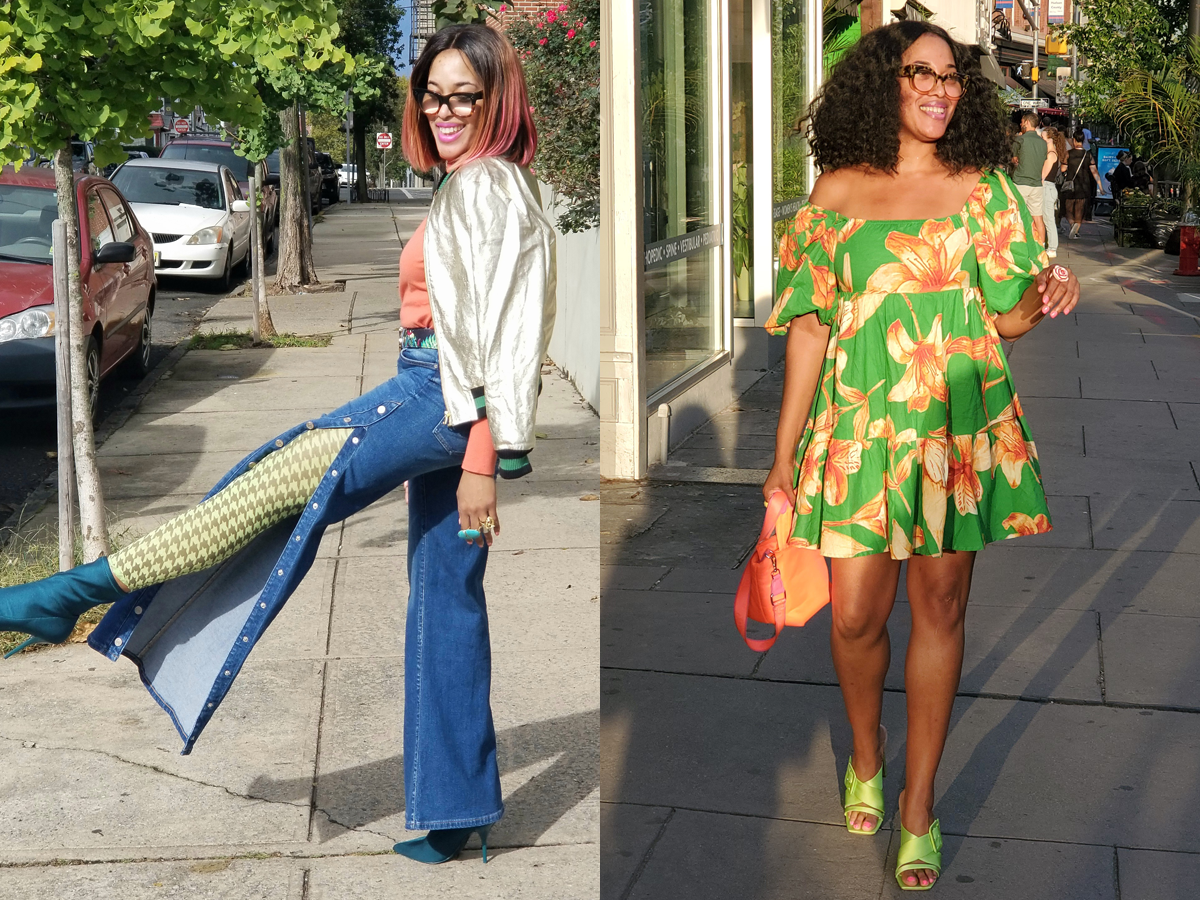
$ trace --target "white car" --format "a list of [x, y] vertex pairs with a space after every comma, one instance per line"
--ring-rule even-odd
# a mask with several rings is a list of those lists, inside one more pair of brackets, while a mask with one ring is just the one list
[[215, 279], [220, 290], [229, 290], [233, 268], [249, 261], [250, 233], [249, 205], [243, 198], [235, 176], [225, 165], [192, 160], [146, 158], [127, 161], [110, 178], [129, 201], [138, 219], [153, 238], [155, 274]]

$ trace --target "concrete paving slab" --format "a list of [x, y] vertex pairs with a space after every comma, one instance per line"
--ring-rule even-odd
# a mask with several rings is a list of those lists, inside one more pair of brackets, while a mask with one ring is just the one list
[[684, 564], [673, 567], [655, 586], [655, 590], [663, 591], [708, 592], [727, 595], [732, 603], [742, 576], [742, 568], [732, 569], [713, 569]]
[[401, 545], [399, 553], [389, 556], [343, 557], [336, 562], [329, 562], [337, 571], [330, 628], [328, 654], [334, 657], [402, 657], [408, 595], [409, 591], [405, 550]]
[[0, 888], [0, 899], [15, 900], [36, 897], [58, 900], [148, 900], [166, 897], [186, 896], [192, 900], [303, 900], [305, 873], [301, 863], [289, 860], [253, 860], [209, 859], [147, 862], [107, 862], [89, 865], [8, 868]]
[[180, 412], [208, 412], [235, 409], [245, 411], [295, 408], [298, 397], [307, 409], [333, 410], [360, 394], [361, 383], [356, 370], [352, 376], [321, 375], [314, 377], [282, 376], [206, 382], [198, 381], [173, 381], [168, 389], [152, 392], [141, 404], [139, 411], [146, 414]]
[[163, 497], [175, 491], [191, 494], [205, 494], [246, 455], [246, 451], [215, 451], [207, 453], [174, 453], [127, 455], [106, 454], [103, 449], [97, 454], [106, 501]]
[[602, 595], [607, 598], [607, 591], [624, 589], [633, 590], [648, 590], [660, 581], [672, 569], [664, 566], [644, 566], [602, 565], [601, 570]]
[[[844, 826], [840, 789], [844, 765], [850, 749], [850, 734], [838, 688], [687, 675], [605, 670], [601, 683], [603, 717], [601, 776], [606, 801], [706, 810], [737, 815], [795, 819]], [[884, 695], [884, 721], [890, 728], [902, 720], [903, 698], [890, 693]], [[889, 779], [885, 794], [893, 810], [900, 780]], [[890, 760], [902, 742], [897, 740], [887, 748]]]
[[1196, 854], [1120, 848], [1117, 851], [1120, 881], [1120, 900], [1190, 900], [1194, 895], [1196, 883], [1200, 883], [1200, 855]]
[[135, 413], [126, 425], [105, 442], [104, 450], [107, 455], [133, 455], [177, 453], [183, 448], [192, 448], [194, 452], [229, 451], [245, 454], [293, 426], [325, 411], [305, 404], [297, 398], [295, 408], [242, 411], [150, 413]]
[[[717, 594], [650, 591], [627, 591], [606, 589], [604, 595], [605, 610], [601, 622], [602, 664], [606, 667], [749, 677], [755, 668], [760, 655], [747, 649], [732, 625], [732, 598]], [[757, 629], [769, 635], [770, 628]]]
[[478, 851], [467, 850], [458, 864], [439, 866], [422, 865], [394, 854], [375, 856], [337, 857], [315, 860], [310, 864], [306, 897], [310, 900], [392, 900], [397, 897], [450, 898], [457, 900], [539, 900], [543, 898], [561, 898], [565, 900], [589, 900], [599, 893], [599, 851], [596, 845], [549, 848], [493, 849], [489, 840], [489, 861], [487, 865], [480, 864]]
[[1164, 616], [1126, 611], [1114, 617], [1102, 617], [1105, 679], [1108, 699], [1115, 702], [1200, 710], [1200, 618], [1200, 609], [1195, 609], [1191, 617]]
[[602, 846], [599, 900], [618, 900], [625, 897], [630, 883], [673, 811], [663, 807], [653, 807], [614, 803], [602, 803], [600, 811], [601, 845]]
[[938, 775], [939, 794], [934, 805], [946, 832], [996, 838], [1016, 835], [1024, 839], [1129, 846], [1197, 852], [1200, 842], [1188, 820], [1200, 793], [1200, 782], [1195, 773], [1193, 748], [1200, 739], [1200, 718], [1196, 714], [1119, 708], [959, 698], [955, 703], [950, 735]]
[[855, 838], [841, 828], [805, 822], [770, 820], [679, 810], [675, 812], [629, 896], [630, 900], [720, 900], [732, 897], [753, 897], [757, 900], [849, 900], [879, 896], [885, 875], [883, 869], [889, 833], [881, 833], [870, 839]]
[[[1024, 896], [1052, 897], [1067, 900], [1125, 900], [1123, 893], [1118, 896], [1113, 875], [1114, 848], [1093, 845], [963, 837], [944, 834], [942, 875], [934, 889], [939, 896], [978, 898], [982, 900], [1004, 900]], [[898, 837], [890, 849], [885, 868], [888, 874], [881, 897], [900, 898], [913, 895], [900, 889], [894, 877]]]
[[1193, 467], [1185, 460], [1155, 460], [1153, 465], [1147, 465], [1144, 459], [1100, 458], [1096, 457], [1072, 458], [1043, 454], [1040, 461], [1044, 485], [1053, 494], [1069, 496], [1088, 496], [1095, 522], [1100, 522], [1108, 518], [1127, 498], [1200, 499], [1200, 492]]
[[1137, 498], [1128, 500], [1120, 505], [1120, 516], [1114, 515], [1103, 525], [1095, 529], [1095, 546], [1099, 549], [1117, 549], [1200, 554], [1200, 503], [1194, 500], [1163, 500]]
[[492, 550], [488, 561], [485, 589], [491, 614], [488, 625], [494, 651], [523, 650], [560, 650], [572, 648], [594, 653], [599, 627], [599, 566], [596, 549]]
[[170, 381], [220, 381], [260, 378], [295, 377], [311, 376], [314, 370], [329, 368], [335, 372], [347, 370], [347, 374], [352, 374], [355, 361], [361, 359], [362, 347], [360, 341], [356, 347], [353, 343], [336, 344], [323, 348], [291, 348], [249, 349], [228, 351], [206, 350], [191, 350], [172, 368]]
[[[153, 847], [255, 845], [303, 840], [307, 831], [308, 807], [251, 788], [263, 766], [275, 772], [311, 773], [318, 695], [315, 665], [302, 661], [259, 661], [252, 658], [191, 756], [178, 756], [181, 743], [166, 715], [153, 704], [128, 661], [109, 663], [81, 644], [30, 655], [4, 671], [6, 706], [0, 754], [3, 758], [0, 790], [24, 811], [0, 826], [0, 860], [49, 859], [69, 848], [125, 858]], [[189, 809], [188, 816], [163, 818], [162, 809]], [[79, 704], [80, 691], [88, 692], [89, 704]]]
[[1069, 609], [1093, 609], [1111, 616], [1126, 610], [1164, 615], [1189, 616], [1196, 614], [1195, 584], [1200, 583], [1200, 556], [1146, 551], [1078, 550], [1038, 547], [1006, 541], [992, 545], [977, 556], [972, 586], [972, 603]]

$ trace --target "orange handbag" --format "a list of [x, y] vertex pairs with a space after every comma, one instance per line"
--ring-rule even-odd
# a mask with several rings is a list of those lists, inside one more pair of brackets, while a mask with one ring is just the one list
[[[759, 538], [741, 578], [735, 600], [734, 610], [735, 624], [748, 647], [757, 652], [769, 650], [785, 626], [801, 626], [830, 601], [828, 568], [825, 560], [816, 549], [791, 545], [787, 540], [791, 533], [793, 507], [782, 492], [775, 492], [771, 496]], [[765, 640], [746, 637], [747, 618], [776, 627], [774, 634]]]

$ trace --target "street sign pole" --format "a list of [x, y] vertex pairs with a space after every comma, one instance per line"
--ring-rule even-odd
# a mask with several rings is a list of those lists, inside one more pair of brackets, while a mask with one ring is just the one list
[[[353, 120], [351, 108], [351, 91], [348, 89], [345, 93], [346, 119], [346, 145], [344, 163], [344, 167], [349, 167], [351, 163], [351, 130], [353, 126]], [[350, 185], [349, 175], [347, 170], [347, 184], [348, 190]]]
[[[1038, 69], [1039, 55], [1040, 25], [1040, 8], [1038, 2], [1032, 3], [1034, 23], [1033, 44], [1033, 58], [1032, 65], [1033, 73], [1037, 73]], [[1035, 77], [1032, 81], [1032, 98], [1038, 99], [1038, 82]]]
[[74, 489], [75, 481], [72, 427], [69, 340], [70, 309], [68, 283], [66, 222], [57, 218], [52, 225], [57, 415], [58, 530], [60, 572], [74, 567]]

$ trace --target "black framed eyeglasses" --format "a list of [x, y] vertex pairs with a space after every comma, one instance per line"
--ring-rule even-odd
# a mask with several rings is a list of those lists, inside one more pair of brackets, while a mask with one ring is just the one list
[[936, 85], [940, 81], [943, 85], [946, 96], [952, 99], [961, 97], [969, 80], [969, 76], [955, 72], [940, 75], [928, 66], [917, 64], [903, 66], [899, 71], [899, 76], [908, 79], [914, 90], [922, 94], [928, 94], [935, 90]]
[[451, 114], [460, 117], [466, 117], [473, 114], [476, 103], [484, 97], [484, 92], [462, 92], [445, 95], [426, 89], [418, 94], [419, 103], [423, 112], [428, 115], [436, 115], [443, 105], [447, 106]]

